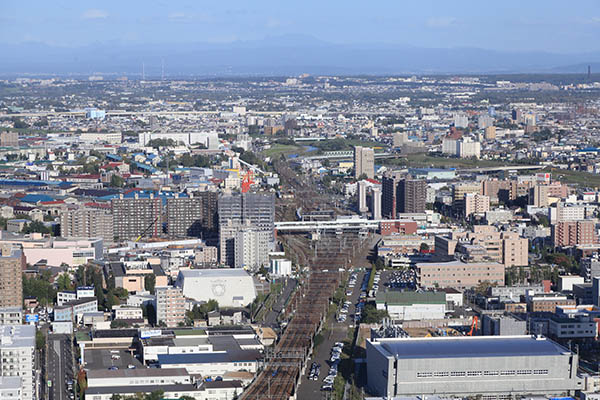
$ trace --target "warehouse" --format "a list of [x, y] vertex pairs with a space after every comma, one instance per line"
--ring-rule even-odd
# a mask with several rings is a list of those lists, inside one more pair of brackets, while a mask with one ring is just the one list
[[386, 310], [392, 320], [411, 320], [434, 319], [440, 319], [444, 318], [446, 309], [446, 294], [443, 292], [408, 292], [390, 291], [388, 292], [378, 292], [376, 300], [376, 306], [378, 310]]
[[524, 336], [501, 336], [465, 337], [402, 338], [367, 340], [367, 357], [368, 387], [372, 393], [388, 397], [431, 394], [454, 396], [469, 396], [482, 395], [484, 399], [503, 399], [522, 394], [557, 395], [569, 394], [582, 388], [582, 379], [577, 377], [578, 356], [567, 349], [544, 337]]
[[180, 271], [176, 282], [176, 286], [181, 288], [185, 297], [193, 299], [197, 301], [208, 301], [212, 299], [216, 300], [221, 307], [244, 307], [253, 301], [256, 297], [256, 291], [253, 278], [245, 270], [239, 269], [231, 269], [223, 268], [217, 269], [185, 270]]

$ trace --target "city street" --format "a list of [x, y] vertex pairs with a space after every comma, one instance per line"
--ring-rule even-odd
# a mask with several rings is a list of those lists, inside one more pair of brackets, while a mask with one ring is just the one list
[[[297, 398], [302, 399], [308, 399], [327, 398], [328, 393], [320, 390], [323, 383], [323, 379], [327, 376], [330, 365], [330, 353], [335, 342], [341, 342], [347, 338], [348, 332], [350, 325], [355, 325], [353, 319], [356, 308], [355, 306], [358, 301], [365, 272], [361, 271], [357, 276], [356, 284], [353, 290], [352, 296], [349, 296], [347, 300], [352, 302], [349, 308], [347, 320], [343, 322], [337, 322], [336, 317], [337, 313], [331, 316], [327, 322], [328, 334], [324, 337], [324, 341], [314, 351], [311, 358], [307, 362], [307, 367], [305, 372], [301, 379]], [[312, 361], [321, 364], [321, 370], [318, 380], [309, 380], [308, 375]]]
[[74, 380], [72, 357], [72, 349], [69, 335], [58, 335], [52, 334], [48, 336], [48, 378], [51, 382], [52, 387], [48, 391], [50, 400], [65, 400], [73, 398], [69, 396], [74, 392], [68, 388], [67, 382]]

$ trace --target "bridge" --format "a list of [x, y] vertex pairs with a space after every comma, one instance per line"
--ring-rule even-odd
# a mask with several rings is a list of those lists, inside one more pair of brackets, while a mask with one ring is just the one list
[[[343, 159], [353, 159], [354, 155], [353, 150], [345, 150], [343, 151], [331, 151], [325, 152], [321, 155], [306, 157], [303, 159], [310, 160], [336, 159], [342, 160]], [[393, 158], [398, 155], [386, 152], [381, 152], [379, 153], [375, 153], [374, 156], [376, 159], [389, 158]]]
[[487, 167], [477, 168], [463, 169], [457, 170], [458, 172], [469, 173], [482, 173], [495, 172], [517, 170], [536, 170], [544, 168], [548, 166], [544, 165], [536, 164], [538, 165], [519, 165], [507, 166]]
[[391, 219], [369, 220], [362, 218], [341, 218], [341, 219], [321, 221], [287, 221], [275, 222], [275, 227], [277, 231], [282, 233], [301, 232], [326, 231], [364, 230], [373, 231], [379, 229], [381, 223], [404, 222], [415, 221], [411, 219]]

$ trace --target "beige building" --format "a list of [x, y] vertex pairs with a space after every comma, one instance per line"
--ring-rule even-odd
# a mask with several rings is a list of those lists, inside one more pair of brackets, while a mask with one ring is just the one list
[[485, 139], [488, 140], [495, 140], [496, 136], [496, 127], [494, 126], [489, 126], [485, 128]]
[[107, 242], [112, 242], [114, 238], [113, 229], [113, 218], [111, 208], [95, 207], [88, 207], [84, 206], [73, 209], [63, 210], [60, 215], [61, 221], [61, 236], [67, 238], [71, 237], [84, 238], [101, 238]]
[[453, 207], [457, 210], [462, 210], [461, 211], [465, 209], [465, 198], [466, 194], [470, 193], [477, 194], [481, 194], [481, 185], [477, 183], [458, 183], [453, 185], [452, 189], [452, 193]]
[[357, 178], [364, 174], [369, 178], [373, 179], [375, 174], [374, 167], [374, 150], [370, 148], [358, 146], [354, 146], [354, 164], [355, 178]]
[[505, 268], [503, 264], [492, 262], [479, 262], [467, 263], [456, 260], [447, 262], [417, 263], [416, 266], [418, 284], [423, 287], [431, 287], [436, 286], [440, 287], [469, 288], [475, 287], [482, 282], [486, 281], [500, 285], [504, 285], [504, 280]]
[[155, 291], [156, 297], [156, 308], [157, 323], [164, 322], [167, 327], [176, 327], [185, 321], [185, 300], [181, 288], [170, 286], [163, 286], [161, 287], [156, 287]]
[[25, 261], [21, 248], [17, 246], [7, 245], [0, 246], [1, 253], [0, 258], [0, 308], [11, 307], [22, 307], [23, 303], [22, 274]]
[[538, 207], [548, 207], [549, 203], [548, 189], [548, 185], [543, 185], [537, 184], [529, 190], [530, 194], [529, 195], [529, 204]]
[[475, 193], [466, 193], [464, 200], [464, 215], [469, 216], [472, 214], [483, 214], [490, 210], [490, 200], [489, 196], [482, 195]]

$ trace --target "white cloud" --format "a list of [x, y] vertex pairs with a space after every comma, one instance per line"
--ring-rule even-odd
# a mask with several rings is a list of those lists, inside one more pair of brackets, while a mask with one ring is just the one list
[[106, 18], [110, 15], [107, 11], [99, 9], [88, 9], [83, 13], [82, 18], [87, 19], [104, 19]]
[[432, 17], [427, 20], [426, 24], [428, 27], [435, 28], [446, 28], [452, 26], [456, 24], [457, 20], [455, 17], [443, 16], [439, 17]]

